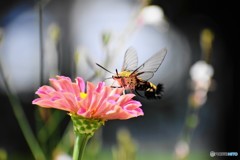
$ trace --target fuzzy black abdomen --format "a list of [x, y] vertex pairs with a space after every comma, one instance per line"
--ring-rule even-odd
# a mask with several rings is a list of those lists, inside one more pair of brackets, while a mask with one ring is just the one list
[[163, 90], [163, 85], [159, 83], [156, 87], [156, 88], [155, 90], [152, 86], [152, 88], [145, 91], [145, 97], [148, 99], [161, 99], [162, 98], [164, 89]]

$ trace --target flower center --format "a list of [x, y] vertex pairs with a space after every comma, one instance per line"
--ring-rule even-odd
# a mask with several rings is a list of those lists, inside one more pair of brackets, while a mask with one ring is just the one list
[[80, 92], [80, 98], [85, 99], [87, 96], [87, 94], [83, 92]]

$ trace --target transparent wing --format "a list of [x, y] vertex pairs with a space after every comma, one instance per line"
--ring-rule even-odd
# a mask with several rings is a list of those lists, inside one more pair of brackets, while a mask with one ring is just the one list
[[128, 49], [125, 54], [124, 59], [123, 65], [122, 67], [122, 71], [134, 71], [137, 67], [138, 63], [138, 59], [136, 50], [135, 49], [131, 47], [131, 48]]
[[147, 81], [148, 80], [153, 77], [154, 74], [158, 69], [162, 63], [167, 53], [167, 49], [165, 48], [161, 50], [152, 56], [146, 61], [136, 69], [132, 72], [135, 73], [140, 73], [138, 77], [139, 78], [140, 78]]
[[137, 77], [143, 80], [147, 81], [153, 77], [154, 76], [154, 72], [150, 72], [146, 71], [147, 72], [141, 72], [143, 73], [138, 76]]

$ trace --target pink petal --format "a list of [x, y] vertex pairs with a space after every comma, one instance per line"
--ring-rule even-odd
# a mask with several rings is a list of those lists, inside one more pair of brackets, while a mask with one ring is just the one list
[[105, 84], [104, 82], [99, 82], [96, 88], [96, 92], [102, 92], [100, 91], [104, 88]]
[[50, 78], [49, 80], [52, 87], [57, 91], [61, 91], [62, 89], [61, 85], [60, 85], [59, 81], [53, 78]]
[[61, 79], [57, 81], [60, 83], [62, 90], [64, 90], [66, 92], [74, 92], [74, 89], [73, 89], [71, 80], [65, 79]]
[[137, 101], [132, 100], [132, 101], [127, 102], [123, 108], [123, 109], [128, 110], [133, 110], [140, 107], [141, 105], [141, 103]]
[[93, 101], [94, 103], [93, 99], [92, 101], [95, 90], [95, 85], [93, 83], [89, 82], [87, 82], [87, 100], [88, 98], [87, 104], [84, 104], [88, 106], [88, 108], [91, 108]]
[[50, 93], [55, 92], [55, 91], [52, 87], [48, 86], [43, 86], [39, 88], [35, 93], [41, 97], [48, 97]]
[[84, 116], [86, 112], [86, 108], [85, 110], [82, 106], [80, 109], [79, 107], [79, 111], [78, 109], [77, 114], [85, 117], [86, 116]]
[[78, 108], [78, 103], [75, 95], [71, 93], [66, 93], [68, 92], [64, 93], [63, 94], [63, 95], [68, 104], [69, 107], [68, 108], [73, 112], [77, 112], [77, 111], [79, 107]]
[[[132, 99], [136, 95], [132, 94], [121, 95], [124, 89], [125, 88], [114, 88], [114, 89], [109, 86], [105, 86], [105, 82], [100, 82], [96, 85], [90, 82], [87, 82], [87, 91], [85, 91], [85, 82], [81, 77], [77, 77], [75, 82], [72, 82], [70, 78], [62, 76], [57, 76], [56, 80], [53, 78], [49, 80], [52, 87], [48, 86], [43, 86], [38, 89], [36, 93], [40, 98], [35, 99], [32, 103], [46, 108], [53, 108], [63, 110], [70, 112], [75, 113], [82, 116], [86, 118], [91, 118], [107, 120], [114, 119], [127, 119], [143, 115], [144, 114], [141, 108], [141, 103]], [[88, 94], [84, 98], [80, 96], [81, 92]]]
[[41, 107], [48, 108], [53, 108], [62, 110], [69, 111], [70, 113], [71, 109], [70, 111], [69, 108], [65, 106], [64, 106], [62, 102], [61, 103], [57, 103], [50, 100], [44, 99], [39, 98], [39, 99], [34, 100], [32, 103], [37, 105]]
[[80, 92], [85, 92], [85, 84], [84, 80], [80, 77], [77, 77], [76, 80], [76, 82], [80, 90]]
[[[110, 95], [119, 94], [120, 96], [123, 92], [124, 88], [123, 87], [121, 88], [111, 88], [111, 92]], [[109, 88], [110, 88], [110, 87], [109, 86]]]
[[62, 76], [57, 76], [57, 79], [52, 78], [50, 79], [49, 79], [51, 86], [53, 86], [54, 89], [56, 89], [56, 91], [62, 91], [69, 92], [73, 92], [74, 90], [72, 86], [72, 83], [70, 78]]
[[135, 95], [130, 93], [128, 94], [123, 95], [118, 99], [118, 103], [119, 105], [123, 105], [133, 98]]

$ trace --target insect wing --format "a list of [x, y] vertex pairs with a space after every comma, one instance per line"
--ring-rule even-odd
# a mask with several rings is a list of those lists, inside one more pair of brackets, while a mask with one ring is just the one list
[[136, 69], [132, 72], [135, 73], [141, 73], [143, 74], [139, 74], [138, 78], [140, 78], [146, 81], [153, 77], [154, 74], [158, 69], [162, 63], [167, 53], [167, 49], [165, 48], [161, 50], [149, 58], [146, 62], [141, 65]]
[[142, 72], [139, 72], [142, 74], [137, 74], [138, 76], [137, 77], [145, 81], [149, 80], [150, 79], [154, 76], [154, 72], [150, 71], [146, 71]]
[[131, 48], [128, 49], [125, 54], [124, 59], [123, 65], [122, 67], [122, 71], [134, 71], [137, 67], [138, 63], [138, 59], [136, 50], [135, 49], [131, 47]]

